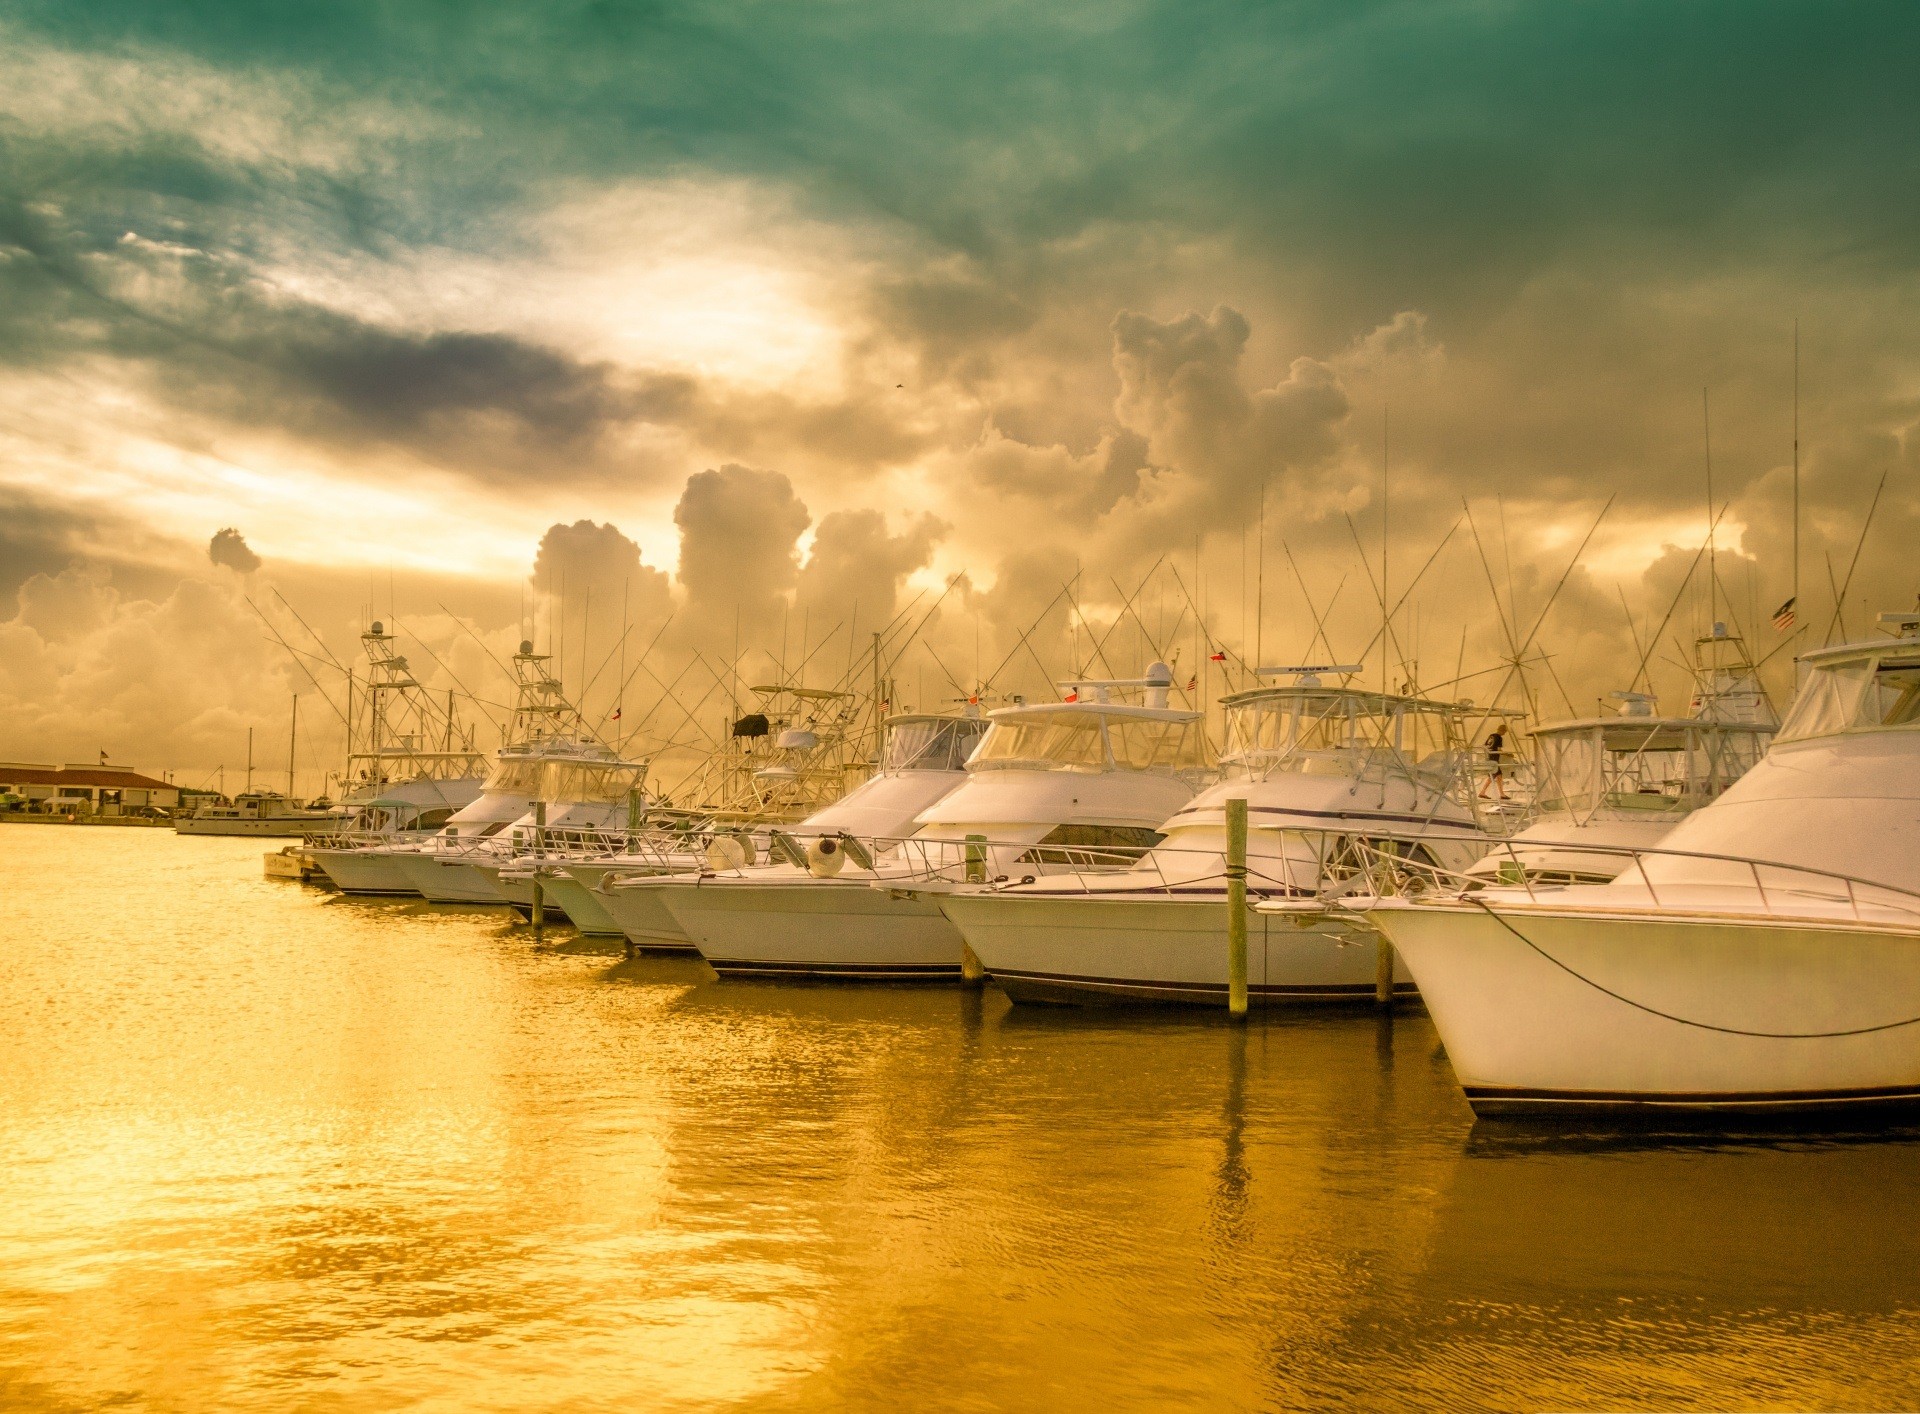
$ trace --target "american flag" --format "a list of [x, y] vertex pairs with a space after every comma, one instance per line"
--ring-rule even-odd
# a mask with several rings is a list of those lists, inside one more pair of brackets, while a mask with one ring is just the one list
[[1197, 689], [1197, 676], [1191, 676], [1186, 688], [1187, 692], [1192, 693]]
[[1796, 597], [1791, 597], [1777, 609], [1772, 617], [1772, 624], [1776, 631], [1783, 633], [1793, 626], [1796, 620]]

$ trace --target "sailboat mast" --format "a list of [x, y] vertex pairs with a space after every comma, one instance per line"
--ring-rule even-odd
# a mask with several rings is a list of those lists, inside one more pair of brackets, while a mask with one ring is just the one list
[[289, 753], [287, 779], [287, 795], [290, 801], [294, 796], [295, 769], [297, 730], [298, 693], [293, 693], [290, 720]]

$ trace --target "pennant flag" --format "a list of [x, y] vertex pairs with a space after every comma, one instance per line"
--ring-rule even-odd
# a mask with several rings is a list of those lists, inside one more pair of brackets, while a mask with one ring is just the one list
[[1227, 656], [1223, 651], [1213, 653], [1210, 657], [1209, 661], [1218, 662], [1227, 662]]
[[1772, 624], [1776, 631], [1783, 633], [1793, 626], [1796, 620], [1796, 597], [1790, 597], [1775, 612], [1772, 618]]
[[1066, 694], [1062, 701], [1069, 703], [1076, 703], [1079, 699], [1077, 689]]
[[622, 709], [617, 706], [611, 716], [611, 720], [616, 722], [620, 720], [622, 715]]

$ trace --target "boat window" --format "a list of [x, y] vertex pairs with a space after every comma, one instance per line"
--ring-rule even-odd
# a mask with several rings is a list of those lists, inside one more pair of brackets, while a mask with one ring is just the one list
[[1862, 725], [1889, 727], [1920, 724], [1920, 666], [1912, 665], [1880, 666], [1874, 676], [1874, 684], [1862, 715]]
[[1073, 824], [1063, 824], [1056, 827], [1020, 856], [1019, 862], [1070, 865], [1089, 867], [1130, 865], [1165, 838], [1159, 831], [1143, 827]]
[[989, 726], [985, 719], [954, 719], [946, 721], [920, 721], [899, 723], [888, 729], [884, 766], [888, 770], [960, 770]]
[[516, 758], [499, 760], [485, 782], [484, 791], [526, 796], [534, 796], [539, 788], [542, 765], [541, 761]]
[[596, 763], [561, 761], [550, 761], [545, 764], [536, 798], [553, 802], [608, 803], [624, 800], [632, 789], [639, 785], [640, 769], [624, 763]]
[[1204, 739], [1194, 722], [1116, 718], [1108, 721], [1108, 738], [1115, 764], [1125, 769], [1170, 771], [1206, 767]]
[[1838, 733], [1852, 727], [1859, 721], [1862, 702], [1873, 676], [1871, 663], [1854, 661], [1813, 668], [1793, 704], [1778, 734], [1778, 741], [1787, 742]]
[[977, 767], [1039, 766], [1044, 768], [1095, 771], [1105, 768], [1107, 761], [1102, 739], [1100, 716], [1092, 713], [1073, 713], [1035, 719], [994, 722], [971, 763]]

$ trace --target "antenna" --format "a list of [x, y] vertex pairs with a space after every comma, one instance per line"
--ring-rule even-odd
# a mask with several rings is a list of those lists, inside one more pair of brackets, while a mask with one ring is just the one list
[[1380, 585], [1380, 598], [1382, 613], [1382, 694], [1387, 694], [1389, 683], [1390, 601], [1388, 595], [1388, 567], [1390, 506], [1389, 493], [1389, 406], [1383, 403], [1382, 422], [1382, 518], [1381, 541], [1382, 569]]
[[1801, 560], [1800, 543], [1800, 449], [1799, 416], [1799, 324], [1796, 317], [1793, 329], [1793, 406], [1792, 410], [1793, 426], [1792, 506], [1793, 520], [1792, 602], [1797, 611]]
[[1703, 387], [1702, 393], [1707, 509], [1708, 516], [1709, 624], [1717, 621], [1717, 559], [1711, 453], [1710, 414], [1707, 388]]
[[1263, 657], [1264, 589], [1264, 559], [1265, 555], [1264, 514], [1267, 474], [1263, 471], [1259, 495], [1258, 538], [1256, 561], [1256, 639], [1254, 659], [1258, 663]]

